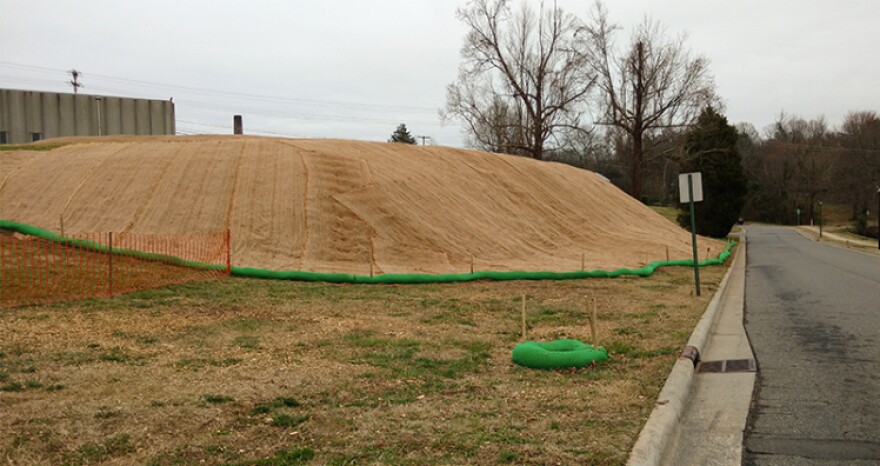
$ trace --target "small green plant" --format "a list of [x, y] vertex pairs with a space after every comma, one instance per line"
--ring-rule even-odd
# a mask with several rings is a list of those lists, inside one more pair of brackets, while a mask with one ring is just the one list
[[29, 389], [35, 389], [42, 388], [43, 384], [41, 382], [34, 380], [28, 380], [25, 382], [25, 386]]
[[183, 369], [184, 368], [196, 371], [206, 367], [226, 367], [235, 365], [241, 363], [242, 360], [238, 358], [228, 358], [220, 360], [209, 358], [185, 358], [176, 361], [173, 363], [174, 367]]
[[300, 416], [293, 416], [285, 414], [278, 414], [273, 417], [271, 424], [272, 426], [281, 427], [295, 427], [305, 422], [310, 418], [306, 415]]
[[104, 353], [99, 356], [99, 360], [109, 362], [125, 363], [131, 359], [131, 356], [127, 354], [117, 347], [113, 347], [109, 352]]
[[679, 350], [679, 348], [674, 346], [665, 347], [652, 350], [641, 350], [628, 343], [613, 341], [607, 344], [606, 349], [613, 355], [622, 355], [629, 359], [648, 358], [673, 354]]
[[263, 322], [257, 319], [242, 317], [232, 321], [232, 325], [236, 328], [243, 331], [254, 331], [259, 329], [263, 324]]
[[259, 338], [257, 336], [245, 335], [237, 336], [234, 341], [236, 345], [243, 349], [250, 350], [257, 349], [258, 347]]
[[216, 456], [224, 454], [227, 450], [226, 446], [220, 445], [208, 445], [204, 447], [204, 452], [209, 455], [213, 455]]
[[29, 363], [20, 368], [20, 372], [25, 373], [33, 373], [37, 372], [37, 367], [34, 363]]
[[18, 392], [23, 391], [24, 387], [22, 384], [16, 381], [13, 381], [0, 386], [0, 391], [7, 392]]
[[636, 350], [634, 346], [628, 343], [616, 341], [613, 341], [606, 344], [607, 351], [611, 354], [623, 355], [627, 357], [631, 357], [629, 355], [635, 352]]
[[272, 409], [270, 405], [266, 404], [259, 404], [261, 405], [257, 405], [252, 409], [251, 413], [254, 415], [262, 414], [266, 414], [270, 413]]
[[632, 327], [626, 326], [628, 327], [624, 327], [616, 329], [615, 332], [618, 335], [640, 335], [641, 333], [636, 329]]
[[274, 408], [289, 407], [299, 407], [301, 404], [296, 399], [288, 397], [276, 397], [275, 399], [269, 402], [256, 405], [252, 410], [252, 414], [269, 414]]
[[280, 407], [299, 407], [300, 403], [296, 399], [289, 397], [276, 397], [272, 402], [273, 406]]
[[207, 402], [213, 404], [220, 404], [235, 401], [232, 397], [221, 395], [208, 394], [204, 394], [202, 398]]
[[135, 446], [131, 444], [131, 440], [129, 434], [122, 434], [109, 438], [101, 443], [87, 443], [82, 445], [74, 451], [66, 454], [64, 464], [80, 466], [78, 465], [84, 465], [100, 463], [116, 456], [120, 456], [135, 451]]
[[101, 407], [98, 411], [94, 416], [97, 419], [108, 419], [119, 416], [120, 412], [107, 407]]
[[300, 449], [282, 450], [277, 451], [273, 457], [269, 458], [233, 463], [229, 466], [294, 466], [304, 464], [310, 461], [314, 458], [314, 451], [310, 448], [298, 448]]
[[507, 450], [502, 450], [499, 454], [499, 463], [514, 463], [518, 458], [518, 454], [514, 452]]
[[46, 387], [46, 391], [51, 392], [59, 391], [64, 389], [66, 385], [60, 384], [53, 384]]
[[160, 340], [158, 338], [150, 336], [146, 336], [148, 337], [142, 337], [138, 339], [139, 342], [144, 345], [151, 345], [156, 343]]
[[12, 359], [3, 363], [0, 363], [0, 367], [13, 373], [35, 373], [38, 369], [35, 363], [32, 359], [16, 358], [17, 359]]

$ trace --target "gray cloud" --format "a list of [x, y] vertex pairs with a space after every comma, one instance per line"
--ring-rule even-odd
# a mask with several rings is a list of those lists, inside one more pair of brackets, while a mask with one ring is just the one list
[[[194, 132], [229, 132], [232, 113], [245, 114], [245, 129], [300, 136], [386, 140], [399, 122], [406, 122], [412, 133], [432, 135], [440, 144], [457, 146], [463, 144], [458, 125], [441, 127], [436, 111], [445, 104], [445, 86], [455, 79], [464, 29], [455, 18], [454, 11], [465, 1], [252, 1], [157, 1], [145, 2], [92, 1], [0, 0], [0, 87], [66, 91], [64, 70], [75, 67], [84, 72], [85, 92], [175, 99], [180, 128]], [[832, 124], [840, 121], [848, 110], [878, 109], [880, 62], [872, 58], [880, 33], [880, 1], [819, 2], [815, 1], [647, 1], [607, 2], [612, 19], [628, 29], [647, 15], [663, 22], [671, 35], [688, 31], [690, 48], [708, 57], [731, 122], [747, 121], [762, 129], [782, 110], [806, 117], [826, 116]], [[560, 1], [559, 5], [580, 16], [586, 16], [593, 3], [585, 1]], [[11, 66], [2, 63], [33, 65], [40, 69]]]

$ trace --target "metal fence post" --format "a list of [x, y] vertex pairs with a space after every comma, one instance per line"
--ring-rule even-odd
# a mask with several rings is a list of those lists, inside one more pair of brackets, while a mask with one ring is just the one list
[[229, 275], [231, 274], [231, 230], [227, 227], [226, 234], [226, 274]]

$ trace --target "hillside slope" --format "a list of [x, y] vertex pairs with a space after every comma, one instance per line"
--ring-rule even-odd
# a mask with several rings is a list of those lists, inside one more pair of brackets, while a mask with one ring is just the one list
[[[233, 265], [271, 269], [368, 274], [371, 260], [377, 273], [448, 273], [469, 271], [472, 256], [477, 270], [580, 270], [583, 253], [587, 270], [642, 266], [647, 261], [666, 259], [666, 247], [674, 260], [691, 257], [690, 235], [595, 174], [568, 166], [518, 157], [447, 148], [350, 141], [281, 139], [221, 136], [82, 139], [60, 141], [68, 144], [47, 152], [0, 152], [0, 217], [59, 232], [62, 216], [66, 232], [124, 232], [180, 233], [232, 229]], [[701, 259], [709, 246], [714, 257], [723, 249], [720, 242], [702, 239]]]

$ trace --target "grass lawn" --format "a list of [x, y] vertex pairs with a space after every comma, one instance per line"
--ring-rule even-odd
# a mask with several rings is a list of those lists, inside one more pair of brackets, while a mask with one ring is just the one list
[[651, 209], [663, 216], [663, 217], [677, 225], [678, 223], [677, 218], [680, 212], [679, 208], [673, 207], [650, 206]]
[[[293, 464], [623, 464], [677, 355], [719, 283], [724, 266], [701, 270], [705, 293], [699, 299], [692, 296], [692, 269], [663, 268], [650, 278], [531, 282], [484, 282], [444, 285], [373, 286], [229, 279], [189, 284], [95, 300], [0, 310], [0, 457], [12, 464], [219, 464], [242, 465]], [[546, 340], [571, 337], [589, 341], [586, 296], [595, 296], [599, 311], [599, 342], [613, 354], [610, 363], [577, 371], [539, 371], [512, 364], [509, 353], [520, 338], [520, 295], [528, 295], [529, 339]]]

